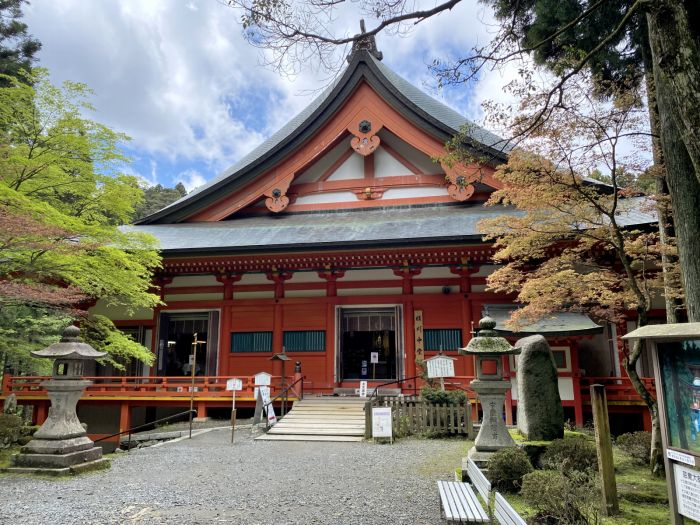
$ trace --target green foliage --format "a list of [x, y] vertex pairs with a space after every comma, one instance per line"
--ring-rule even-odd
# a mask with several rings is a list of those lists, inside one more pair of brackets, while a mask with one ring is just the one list
[[600, 491], [598, 485], [597, 477], [592, 474], [574, 471], [565, 474], [559, 471], [541, 470], [527, 474], [523, 478], [521, 494], [526, 502], [535, 511], [535, 515], [527, 522], [533, 525], [596, 525], [602, 522], [600, 516]]
[[541, 455], [541, 464], [542, 468], [550, 470], [556, 470], [567, 473], [574, 471], [585, 472], [593, 470], [597, 467], [597, 454], [594, 444], [586, 438], [575, 437], [553, 440], [545, 452]]
[[[22, 70], [29, 70], [36, 54], [41, 49], [41, 43], [27, 32], [28, 26], [20, 20], [22, 16], [21, 6], [27, 0], [1, 0], [0, 5], [0, 75], [8, 75], [16, 78]], [[6, 81], [0, 78], [0, 86], [6, 85]]]
[[522, 449], [515, 447], [498, 450], [491, 458], [488, 463], [487, 477], [495, 489], [504, 492], [517, 492], [522, 485], [523, 476], [534, 470], [526, 453]]
[[[85, 317], [87, 307], [99, 299], [107, 306], [120, 306], [128, 311], [159, 304], [159, 297], [151, 292], [151, 275], [160, 264], [154, 238], [116, 227], [130, 221], [143, 196], [136, 177], [123, 174], [119, 170], [126, 160], [119, 147], [127, 137], [83, 116], [84, 112], [92, 110], [88, 100], [90, 92], [86, 85], [68, 82], [59, 87], [50, 84], [47, 70], [38, 69], [26, 75], [27, 85], [5, 76], [9, 86], [0, 88], [0, 198], [0, 332], [8, 341], [0, 341], [0, 354], [5, 354], [12, 364], [27, 372], [38, 371], [28, 355], [30, 351], [54, 341], [72, 317]], [[116, 330], [110, 322], [86, 320], [101, 327], [91, 341], [121, 362], [134, 358], [150, 362], [151, 354]]]
[[81, 335], [84, 341], [92, 345], [96, 350], [109, 353], [105, 360], [121, 371], [133, 358], [150, 365], [154, 362], [154, 354], [115, 327], [111, 320], [101, 315], [90, 315], [81, 325]]
[[0, 413], [0, 448], [6, 447], [15, 444], [21, 436], [22, 419], [18, 416], [9, 414]]
[[421, 395], [427, 402], [439, 405], [443, 404], [454, 405], [464, 403], [466, 399], [466, 395], [464, 391], [460, 390], [449, 390], [444, 392], [439, 388], [426, 387], [421, 388]]
[[144, 196], [143, 201], [135, 207], [135, 220], [143, 218], [154, 213], [167, 206], [186, 195], [187, 191], [182, 183], [178, 183], [174, 188], [166, 188], [159, 184], [147, 187], [143, 190]]
[[9, 304], [0, 308], [0, 356], [5, 355], [5, 365], [12, 370], [20, 370], [26, 373], [43, 375], [50, 372], [50, 364], [47, 360], [30, 357], [30, 351], [39, 350], [59, 340], [63, 330], [71, 321], [70, 317], [60, 312], [47, 308], [34, 307], [20, 304]]
[[616, 440], [616, 445], [627, 454], [628, 454], [634, 463], [638, 465], [649, 465], [649, 452], [651, 449], [651, 432], [638, 431], [620, 435]]

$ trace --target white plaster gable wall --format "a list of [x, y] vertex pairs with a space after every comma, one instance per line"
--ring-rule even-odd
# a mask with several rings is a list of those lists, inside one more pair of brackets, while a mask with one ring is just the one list
[[382, 130], [379, 134], [381, 140], [387, 144], [397, 152], [401, 156], [410, 162], [425, 173], [430, 174], [444, 173], [440, 165], [432, 161], [430, 157], [386, 130]]
[[439, 197], [448, 195], [447, 189], [444, 187], [427, 187], [423, 186], [421, 187], [392, 188], [384, 192], [383, 199], [402, 199], [426, 197]]
[[295, 202], [296, 205], [316, 204], [322, 204], [344, 202], [355, 202], [358, 200], [355, 194], [346, 190], [345, 192], [333, 192], [314, 194], [299, 197]]
[[295, 177], [294, 183], [310, 183], [317, 182], [324, 172], [329, 169], [332, 165], [349, 147], [349, 143], [347, 140], [343, 140], [324, 155], [304, 172]]
[[388, 177], [406, 175], [410, 175], [411, 173], [409, 169], [402, 164], [386, 151], [381, 147], [374, 152], [374, 171], [375, 177]]
[[364, 160], [362, 156], [354, 152], [345, 162], [341, 164], [335, 172], [327, 179], [328, 181], [347, 180], [360, 179], [364, 178]]

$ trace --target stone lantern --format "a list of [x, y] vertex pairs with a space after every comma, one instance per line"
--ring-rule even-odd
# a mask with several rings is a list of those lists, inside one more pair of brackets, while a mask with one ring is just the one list
[[478, 394], [483, 410], [483, 419], [480, 430], [475, 440], [475, 445], [470, 451], [468, 456], [480, 466], [484, 466], [493, 453], [500, 449], [516, 446], [507, 429], [503, 418], [504, 412], [505, 394], [511, 387], [511, 381], [503, 377], [502, 368], [502, 357], [513, 354], [519, 354], [521, 350], [511, 346], [505, 339], [497, 335], [495, 331], [496, 322], [486, 315], [479, 323], [479, 330], [476, 336], [471, 339], [467, 347], [459, 349], [459, 353], [465, 355], [474, 355], [476, 359], [476, 379], [471, 382], [470, 386]]
[[79, 339], [79, 327], [70, 326], [65, 329], [61, 340], [42, 350], [32, 352], [33, 356], [54, 359], [52, 378], [41, 383], [42, 387], [46, 388], [51, 404], [46, 420], [30, 442], [22, 448], [20, 453], [13, 457], [14, 467], [8, 470], [18, 472], [28, 472], [42, 474], [66, 474], [108, 467], [110, 462], [102, 458], [102, 448], [96, 446], [88, 437], [76, 414], [76, 405], [84, 390], [91, 382], [82, 378], [84, 363], [106, 355]]

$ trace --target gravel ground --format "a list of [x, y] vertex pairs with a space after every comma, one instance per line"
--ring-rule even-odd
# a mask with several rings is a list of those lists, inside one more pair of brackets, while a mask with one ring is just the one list
[[440, 524], [440, 512], [435, 479], [454, 479], [454, 471], [467, 449], [467, 442], [460, 440], [432, 440], [404, 439], [393, 444], [252, 441], [249, 428], [236, 431], [236, 445], [230, 445], [230, 430], [212, 430], [194, 438], [112, 456], [112, 469], [74, 478], [46, 479], [15, 475], [0, 475], [0, 524], [160, 524], [164, 523], [193, 524], [224, 523], [253, 525], [310, 524], [375, 525], [408, 524]]

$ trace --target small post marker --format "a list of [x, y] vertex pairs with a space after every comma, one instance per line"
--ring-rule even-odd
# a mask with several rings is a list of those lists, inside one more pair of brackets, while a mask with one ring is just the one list
[[231, 438], [231, 444], [234, 444], [234, 440], [236, 417], [236, 409], [235, 405], [236, 395], [236, 391], [242, 390], [242, 380], [237, 378], [227, 380], [227, 390], [231, 390], [233, 392], [232, 397], [232, 402], [231, 425], [232, 429]]
[[604, 511], [606, 516], [611, 516], [619, 513], [619, 509], [613, 459], [606, 394], [604, 385], [595, 384], [590, 386], [591, 403], [594, 422], [599, 471], [601, 476]]

